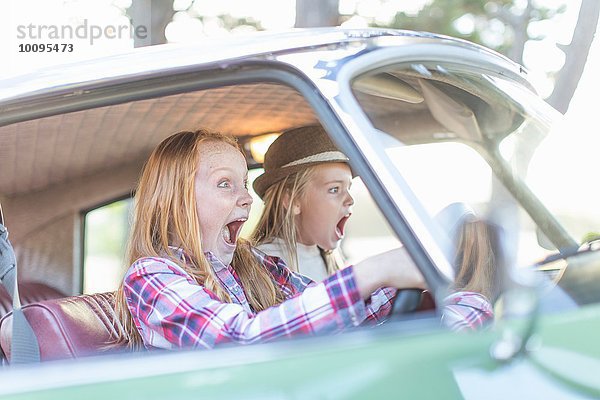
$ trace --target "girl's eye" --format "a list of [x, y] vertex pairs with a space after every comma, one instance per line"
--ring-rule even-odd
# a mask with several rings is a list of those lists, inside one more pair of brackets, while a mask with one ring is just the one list
[[230, 185], [229, 181], [226, 180], [224, 181], [219, 182], [217, 186], [220, 188], [229, 188], [230, 186]]
[[248, 187], [248, 181], [246, 181], [248, 180], [244, 181], [244, 187], [247, 191]]
[[333, 187], [329, 189], [329, 193], [335, 194], [339, 192], [339, 187], [335, 186], [337, 187]]

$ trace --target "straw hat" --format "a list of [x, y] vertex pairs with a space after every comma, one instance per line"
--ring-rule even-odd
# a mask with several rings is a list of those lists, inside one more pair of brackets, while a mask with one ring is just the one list
[[300, 171], [310, 166], [324, 163], [339, 162], [349, 163], [348, 157], [337, 149], [321, 126], [305, 126], [288, 130], [279, 136], [270, 146], [264, 157], [264, 168], [265, 172], [254, 181], [253, 186], [256, 193], [262, 198], [269, 187], [290, 175]]

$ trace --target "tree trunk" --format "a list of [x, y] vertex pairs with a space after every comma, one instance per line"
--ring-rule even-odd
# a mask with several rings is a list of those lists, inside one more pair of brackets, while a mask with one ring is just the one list
[[128, 12], [131, 20], [134, 31], [134, 47], [140, 47], [167, 43], [165, 32], [165, 28], [172, 20], [174, 13], [172, 1], [158, 0], [133, 0]]
[[571, 43], [567, 46], [561, 47], [565, 53], [565, 64], [557, 75], [553, 92], [547, 100], [547, 102], [563, 114], [567, 111], [570, 103], [583, 72], [588, 55], [596, 30], [599, 18], [600, 10], [600, 1], [596, 0], [582, 0], [577, 22], [573, 35]]
[[523, 63], [523, 56], [525, 44], [529, 38], [528, 32], [527, 31], [533, 9], [532, 2], [528, 0], [526, 8], [522, 15], [517, 16], [513, 15], [510, 22], [514, 32], [514, 40], [508, 52], [508, 57], [514, 61], [522, 65]]
[[295, 27], [299, 28], [308, 27], [313, 27], [336, 26], [339, 24], [339, 0], [296, 0], [296, 12]]

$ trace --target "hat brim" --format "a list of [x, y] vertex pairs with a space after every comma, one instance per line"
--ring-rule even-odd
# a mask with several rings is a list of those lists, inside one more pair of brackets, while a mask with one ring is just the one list
[[265, 172], [256, 178], [253, 183], [253, 189], [262, 200], [264, 195], [269, 187], [278, 182], [284, 179], [288, 176], [303, 170], [307, 168], [307, 167], [331, 163], [345, 163], [350, 167], [352, 176], [354, 179], [357, 175], [346, 160], [333, 160], [329, 161], [322, 161], [291, 166], [278, 169], [275, 171], [271, 171]]

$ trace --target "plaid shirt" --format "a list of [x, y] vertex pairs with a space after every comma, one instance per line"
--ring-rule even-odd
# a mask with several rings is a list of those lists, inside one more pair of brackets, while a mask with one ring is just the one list
[[484, 326], [493, 320], [494, 316], [493, 309], [487, 298], [479, 293], [462, 291], [451, 294], [444, 299], [444, 307], [442, 315], [442, 321], [444, 325], [454, 331], [475, 330]]
[[[270, 273], [276, 285], [282, 292], [287, 300], [280, 304], [257, 313], [252, 310], [246, 298], [245, 293], [232, 267], [224, 264], [211, 253], [205, 254], [217, 277], [231, 298], [231, 303], [222, 302], [211, 291], [199, 284], [177, 264], [165, 258], [141, 258], [130, 267], [124, 278], [124, 291], [130, 312], [147, 348], [160, 348], [173, 349], [183, 347], [212, 348], [220, 344], [232, 342], [242, 344], [262, 342], [282, 337], [291, 337], [303, 334], [337, 332], [349, 327], [356, 326], [365, 321], [379, 322], [390, 313], [396, 290], [388, 288], [379, 289], [366, 301], [362, 300], [357, 289], [352, 267], [345, 268], [320, 283], [315, 283], [307, 277], [291, 272], [282, 260], [254, 249], [255, 256]], [[181, 260], [186, 260], [181, 250], [178, 254]]]

